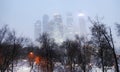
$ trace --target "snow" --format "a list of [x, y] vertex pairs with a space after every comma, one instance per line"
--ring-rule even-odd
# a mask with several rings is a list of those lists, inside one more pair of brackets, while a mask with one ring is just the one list
[[[19, 61], [17, 65], [14, 69], [14, 72], [30, 72], [31, 67], [30, 67], [28, 62], [26, 61], [28, 60], [22, 60], [20, 61]], [[52, 72], [68, 72], [68, 71], [67, 67], [66, 67], [59, 63], [56, 63], [54, 69], [54, 71]], [[93, 65], [95, 66], [92, 66], [92, 69], [88, 72], [102, 72], [102, 69], [97, 67], [98, 66]], [[107, 72], [114, 72], [114, 68], [112, 67], [108, 68], [106, 68], [107, 70]], [[32, 72], [37, 72], [37, 66], [35, 65], [34, 64]], [[82, 72], [79, 70], [82, 70], [78, 67], [76, 67], [76, 72]], [[41, 72], [40, 70], [39, 72]]]
[[14, 69], [14, 72], [29, 72], [30, 70], [30, 68], [26, 62], [28, 61], [26, 60], [21, 60], [23, 61], [19, 61], [17, 65]]

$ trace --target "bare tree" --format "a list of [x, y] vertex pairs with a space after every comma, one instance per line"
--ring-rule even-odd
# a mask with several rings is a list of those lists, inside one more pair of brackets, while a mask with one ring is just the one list
[[120, 36], [120, 24], [116, 23], [117, 33], [118, 31], [118, 36]]
[[[110, 63], [111, 65], [109, 66], [113, 65], [115, 62], [115, 67], [117, 72], [119, 72], [117, 60], [115, 50], [112, 36], [111, 31], [112, 30], [108, 30], [111, 32], [109, 32], [105, 29], [107, 29], [103, 23], [99, 21], [98, 16], [96, 20], [91, 20], [90, 18], [90, 21], [93, 25], [92, 29], [91, 29], [93, 37], [94, 37], [93, 40], [95, 40], [98, 48], [101, 48], [99, 49], [100, 51], [100, 55], [102, 64], [103, 72], [104, 72], [104, 66], [106, 66], [106, 62], [108, 67]], [[109, 54], [110, 55], [106, 54], [106, 50], [108, 54], [109, 52]], [[109, 59], [110, 58], [112, 59]], [[111, 63], [112, 61], [112, 64]]]
[[76, 40], [75, 40], [78, 44], [79, 45], [78, 50], [80, 51], [77, 52], [78, 60], [79, 60], [78, 65], [79, 63], [81, 67], [84, 72], [88, 72], [89, 70], [88, 66], [89, 66], [91, 59], [91, 57], [93, 53], [93, 47], [90, 46], [90, 42], [88, 41], [87, 40], [85, 37], [82, 37], [76, 36]]
[[62, 47], [64, 47], [66, 51], [66, 53], [65, 53], [67, 57], [67, 64], [70, 68], [70, 72], [74, 72], [74, 67], [76, 62], [77, 54], [79, 50], [78, 51], [79, 44], [75, 41], [69, 40], [65, 40], [67, 41], [63, 42], [62, 46], [63, 45]]
[[40, 54], [41, 57], [42, 55], [42, 59], [43, 57], [46, 62], [47, 66], [46, 65], [47, 69], [47, 72], [53, 72], [54, 65], [53, 62], [56, 57], [56, 54], [54, 50], [57, 46], [57, 45], [52, 38], [51, 39], [47, 33], [43, 33], [43, 35], [39, 36], [41, 37], [36, 40], [40, 43], [41, 47]]
[[9, 27], [8, 29], [6, 25], [4, 26], [0, 29], [1, 34], [0, 32], [0, 41], [1, 39], [0, 44], [0, 70], [1, 72], [5, 72], [6, 70], [9, 71], [13, 72], [14, 65], [14, 61], [19, 57], [20, 49], [21, 47], [22, 49], [21, 44], [22, 40], [23, 42], [22, 38], [20, 42], [20, 38], [17, 38], [15, 34], [15, 31], [13, 31], [9, 30]]

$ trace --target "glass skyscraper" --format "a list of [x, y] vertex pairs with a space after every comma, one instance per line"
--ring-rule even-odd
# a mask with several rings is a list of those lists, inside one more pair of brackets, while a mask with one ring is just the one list
[[48, 33], [49, 31], [49, 24], [48, 26], [49, 22], [49, 17], [46, 13], [45, 15], [43, 15], [42, 25], [43, 33]]
[[41, 21], [39, 20], [37, 21], [36, 22], [34, 28], [35, 26], [35, 31], [34, 29], [35, 33], [34, 31], [35, 35], [35, 39], [39, 38], [39, 37], [42, 33], [42, 28]]

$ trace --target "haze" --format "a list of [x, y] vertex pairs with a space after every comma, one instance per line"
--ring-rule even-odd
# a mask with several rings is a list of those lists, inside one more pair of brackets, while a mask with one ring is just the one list
[[34, 39], [34, 24], [37, 20], [41, 20], [41, 19], [44, 14], [48, 14], [51, 18], [54, 12], [58, 12], [62, 15], [63, 19], [65, 18], [66, 14], [66, 13], [70, 12], [73, 13], [73, 14], [76, 20], [76, 18], [77, 14], [81, 11], [85, 13], [87, 15], [85, 16], [95, 17], [96, 15], [100, 16], [104, 16], [104, 22], [110, 26], [114, 26], [112, 25], [116, 22], [120, 23], [120, 14], [119, 16], [120, 10], [120, 0], [0, 0], [0, 24], [7, 24], [12, 28], [16, 30], [19, 35], [23, 35], [30, 38]]

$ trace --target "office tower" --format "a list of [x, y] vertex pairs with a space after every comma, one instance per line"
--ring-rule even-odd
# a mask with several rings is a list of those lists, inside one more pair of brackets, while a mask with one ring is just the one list
[[67, 23], [66, 21], [67, 25], [72, 26], [73, 24], [73, 18], [72, 13], [68, 13], [67, 16]]
[[35, 35], [35, 39], [39, 38], [39, 37], [42, 33], [42, 28], [41, 21], [40, 20], [36, 21], [36, 22], [34, 26], [35, 32], [34, 31]]
[[59, 13], [55, 13], [53, 14], [53, 18], [56, 24], [57, 22], [58, 24], [62, 23], [62, 18], [60, 14]]
[[52, 23], [53, 29], [53, 36], [57, 43], [58, 42], [62, 42], [63, 38], [63, 24], [61, 15], [58, 13], [54, 13], [53, 20], [53, 25]]
[[65, 35], [67, 39], [73, 39], [74, 37], [73, 22], [73, 18], [72, 13], [68, 13], [67, 16], [66, 20], [66, 24]]
[[54, 29], [54, 21], [52, 20], [50, 20], [48, 24], [48, 32], [47, 32], [51, 37], [55, 36], [53, 35]]
[[49, 31], [49, 24], [48, 26], [49, 20], [49, 16], [45, 14], [46, 15], [43, 15], [42, 25], [43, 27], [43, 33], [48, 33]]
[[55, 29], [57, 29], [61, 34], [62, 36], [63, 30], [63, 26], [62, 17], [59, 13], [55, 13], [54, 16], [54, 21]]
[[85, 21], [85, 17], [84, 13], [80, 13], [78, 14], [79, 20], [78, 18], [79, 30], [80, 30], [79, 33], [80, 36], [85, 36], [86, 34], [86, 30]]

